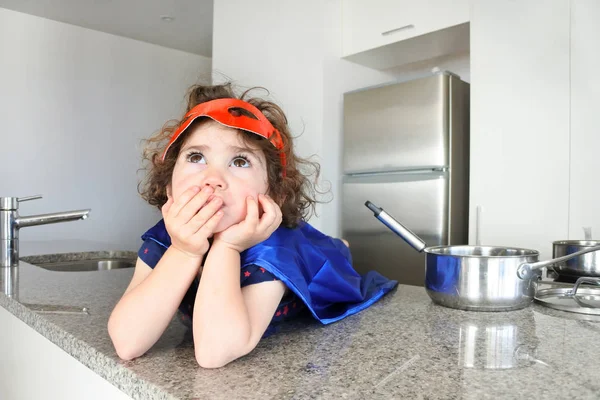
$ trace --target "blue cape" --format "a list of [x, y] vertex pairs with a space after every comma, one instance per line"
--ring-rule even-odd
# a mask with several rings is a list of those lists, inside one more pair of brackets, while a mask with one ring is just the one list
[[[397, 281], [388, 279], [375, 271], [370, 271], [362, 276], [353, 269], [350, 251], [341, 240], [327, 236], [303, 221], [297, 228], [292, 229], [281, 226], [266, 240], [240, 253], [242, 267], [252, 264], [262, 267], [277, 277], [304, 302], [314, 317], [324, 324], [332, 323], [369, 307], [397, 285]], [[142, 236], [143, 240], [151, 239], [166, 249], [171, 245], [171, 240], [166, 230], [163, 219]]]

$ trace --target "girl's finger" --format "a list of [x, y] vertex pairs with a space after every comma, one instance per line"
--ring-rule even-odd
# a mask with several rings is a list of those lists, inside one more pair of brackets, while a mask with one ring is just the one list
[[276, 216], [274, 224], [275, 225], [273, 230], [277, 229], [281, 224], [282, 220], [282, 213], [281, 209], [277, 203], [272, 199], [269, 197], [274, 207]]
[[168, 196], [168, 199], [166, 203], [162, 206], [161, 210], [163, 217], [164, 218], [168, 213], [173, 204], [173, 200], [172, 197]]
[[185, 224], [193, 218], [199, 211], [202, 207], [206, 205], [208, 198], [214, 193], [214, 189], [210, 187], [205, 187], [188, 201], [188, 202], [180, 211], [177, 217], [180, 223]]
[[222, 218], [224, 214], [223, 210], [219, 210], [210, 217], [198, 230], [194, 235], [201, 235], [204, 239], [204, 237], [208, 237], [213, 234], [216, 227]]
[[171, 216], [176, 217], [184, 206], [200, 191], [200, 187], [194, 186], [185, 191], [177, 200], [173, 202], [173, 206], [171, 207], [170, 214]]
[[282, 211], [278, 204], [276, 203], [274, 203], [275, 205], [277, 216], [276, 220], [277, 228], [281, 225], [282, 221]]
[[189, 221], [186, 225], [186, 229], [190, 235], [192, 235], [199, 231], [211, 218], [213, 216], [217, 213], [222, 205], [222, 199], [215, 197], [197, 212]]
[[259, 225], [259, 230], [265, 231], [272, 226], [276, 222], [277, 216], [276, 205], [271, 199], [266, 196], [261, 194], [259, 196], [259, 200], [264, 213], [261, 217]]
[[246, 201], [247, 210], [247, 214], [245, 220], [250, 226], [257, 226], [259, 221], [258, 203], [256, 201], [253, 197], [249, 196]]

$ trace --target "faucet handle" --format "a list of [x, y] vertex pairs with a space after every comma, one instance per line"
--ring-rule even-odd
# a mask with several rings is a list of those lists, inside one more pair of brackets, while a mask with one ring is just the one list
[[41, 199], [42, 197], [42, 195], [33, 195], [35, 196], [22, 197], [17, 199], [18, 202], [28, 201], [30, 200]]
[[15, 197], [0, 197], [0, 210], [7, 211], [14, 210], [18, 209], [19, 202], [33, 200], [42, 198], [42, 195], [34, 195], [36, 196], [31, 196], [19, 198]]

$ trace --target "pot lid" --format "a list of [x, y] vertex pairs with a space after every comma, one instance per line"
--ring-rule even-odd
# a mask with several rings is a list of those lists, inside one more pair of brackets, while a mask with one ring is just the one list
[[534, 298], [535, 302], [547, 307], [559, 310], [570, 312], [593, 315], [600, 315], [600, 287], [582, 287], [578, 285], [571, 288], [555, 288], [538, 290]]

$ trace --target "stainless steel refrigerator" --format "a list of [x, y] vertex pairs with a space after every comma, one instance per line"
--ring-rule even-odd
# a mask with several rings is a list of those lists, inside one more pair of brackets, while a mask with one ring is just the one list
[[440, 72], [423, 78], [344, 93], [342, 214], [342, 236], [349, 241], [356, 271], [363, 273], [369, 270], [375, 270], [403, 284], [424, 285], [425, 256], [412, 248], [374, 217], [364, 204], [368, 200], [382, 208], [423, 239], [430, 246], [456, 244], [466, 244], [468, 239], [469, 135], [469, 84], [450, 72]]

